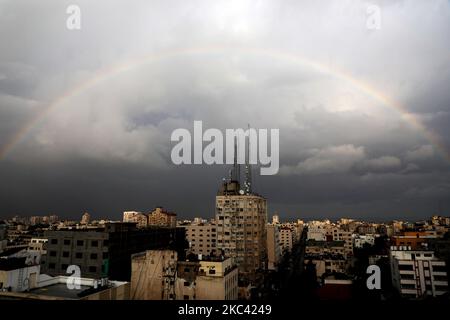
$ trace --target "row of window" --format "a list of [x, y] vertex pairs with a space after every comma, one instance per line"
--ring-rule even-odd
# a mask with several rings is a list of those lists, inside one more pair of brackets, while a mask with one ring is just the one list
[[[90, 255], [90, 259], [93, 260], [97, 260], [99, 255], [96, 253], [91, 253]], [[62, 253], [62, 257], [65, 258], [69, 258], [70, 256], [70, 252], [68, 251], [63, 251]], [[82, 259], [83, 257], [83, 253], [81, 252], [76, 252], [75, 254], [75, 258], [78, 259]], [[57, 251], [52, 251], [49, 251], [49, 256], [52, 257], [56, 257], [57, 255]], [[102, 255], [102, 259], [107, 259], [108, 257], [108, 252], [103, 252]]]
[[[98, 247], [101, 240], [90, 240], [90, 246], [93, 247]], [[76, 246], [84, 246], [85, 242], [85, 240], [76, 240]], [[49, 240], [52, 245], [57, 245], [58, 243], [58, 239], [56, 238], [53, 238]], [[66, 245], [71, 245], [72, 241], [71, 239], [63, 239], [63, 244]], [[107, 246], [108, 244], [108, 240], [103, 240], [103, 246]]]

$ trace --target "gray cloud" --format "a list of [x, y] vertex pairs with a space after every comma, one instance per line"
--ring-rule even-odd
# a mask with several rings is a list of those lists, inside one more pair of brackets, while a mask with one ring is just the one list
[[[55, 212], [61, 215], [73, 215], [90, 208], [94, 216], [118, 217], [123, 209], [150, 209], [156, 205], [164, 205], [186, 216], [213, 216], [215, 191], [228, 170], [226, 166], [174, 166], [170, 160], [170, 133], [177, 128], [192, 128], [193, 120], [202, 120], [205, 127], [227, 128], [246, 127], [249, 122], [254, 128], [280, 128], [280, 174], [272, 177], [255, 176], [255, 188], [269, 199], [270, 210], [278, 210], [282, 216], [344, 215], [390, 217], [397, 215], [424, 216], [432, 214], [439, 201], [447, 211], [450, 205], [448, 190], [449, 164], [414, 124], [407, 122], [398, 109], [383, 103], [385, 97], [414, 115], [449, 146], [450, 95], [447, 86], [450, 76], [450, 7], [448, 1], [347, 1], [343, 2], [271, 1], [132, 1], [78, 1], [82, 14], [82, 28], [78, 32], [65, 29], [66, 8], [72, 1], [43, 0], [38, 3], [20, 0], [0, 1], [0, 41], [5, 44], [0, 52], [0, 148], [8, 145], [27, 123], [38, 115], [40, 119], [0, 162], [0, 216]], [[380, 5], [382, 22], [380, 31], [366, 29], [367, 4]]]

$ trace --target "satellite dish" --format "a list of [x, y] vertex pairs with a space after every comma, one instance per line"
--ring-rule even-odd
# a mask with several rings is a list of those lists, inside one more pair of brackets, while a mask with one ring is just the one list
[[239, 190], [239, 192], [242, 196], [244, 194], [244, 190], [240, 189], [242, 190]]

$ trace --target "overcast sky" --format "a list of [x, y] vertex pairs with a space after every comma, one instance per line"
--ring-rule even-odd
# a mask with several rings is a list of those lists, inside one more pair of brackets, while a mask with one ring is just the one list
[[[436, 213], [450, 215], [450, 163], [421, 129], [409, 120], [411, 115], [430, 132], [440, 137], [448, 153], [450, 146], [450, 7], [448, 0], [385, 1], [268, 1], [226, 0], [184, 1], [0, 0], [0, 150], [4, 151], [0, 160], [0, 216], [57, 214], [62, 217], [78, 218], [86, 210], [94, 217], [120, 218], [123, 210], [150, 211], [159, 204], [183, 217], [213, 217], [215, 196], [222, 179], [228, 176], [228, 165], [176, 166], [170, 160], [172, 130], [179, 128], [192, 129], [194, 120], [202, 120], [204, 128], [245, 128], [249, 122], [253, 128], [280, 129], [280, 172], [274, 176], [258, 176], [259, 169], [254, 171], [254, 189], [268, 199], [270, 216], [277, 210], [282, 218], [349, 217], [389, 219], [403, 217], [410, 219], [426, 217]], [[81, 30], [67, 30], [68, 4], [77, 4], [81, 10]], [[373, 5], [380, 10], [379, 28], [373, 28]], [[408, 117], [385, 101], [404, 107]], [[15, 144], [11, 143], [20, 132], [26, 132]]]

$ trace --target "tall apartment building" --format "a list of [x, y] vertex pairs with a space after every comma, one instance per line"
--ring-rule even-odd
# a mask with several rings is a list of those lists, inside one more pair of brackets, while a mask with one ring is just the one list
[[137, 211], [126, 211], [124, 212], [123, 213], [123, 222], [129, 222], [136, 223], [138, 228], [146, 228], [148, 225], [148, 217], [147, 215]]
[[216, 253], [217, 235], [217, 226], [214, 224], [191, 224], [183, 227], [186, 229], [186, 238], [189, 243], [190, 251], [195, 254], [200, 255], [198, 254], [210, 256], [209, 255]]
[[445, 262], [434, 256], [434, 251], [413, 250], [409, 247], [405, 246], [392, 246], [390, 252], [391, 277], [393, 285], [403, 297], [412, 298], [418, 298], [426, 296], [437, 296], [448, 292], [448, 276]]
[[281, 247], [279, 225], [271, 223], [273, 224], [267, 224], [266, 228], [267, 230], [267, 256], [268, 264], [267, 266], [268, 270], [278, 270], [278, 265], [281, 259], [282, 252]]
[[148, 224], [152, 226], [157, 226], [172, 227], [172, 228], [176, 227], [176, 214], [171, 212], [169, 212], [163, 209], [163, 207], [156, 207], [155, 210], [148, 215]]
[[179, 260], [176, 252], [171, 250], [151, 250], [133, 255], [132, 260], [131, 298], [137, 300], [236, 300], [238, 296], [238, 270], [231, 258], [210, 258], [206, 260], [187, 261]]
[[267, 203], [266, 199], [259, 195], [246, 191], [242, 190], [238, 181], [232, 180], [223, 183], [216, 197], [217, 244], [217, 248], [224, 251], [225, 255], [233, 258], [239, 267], [239, 272], [244, 274], [251, 273], [258, 269], [265, 269], [266, 259], [266, 241]]

